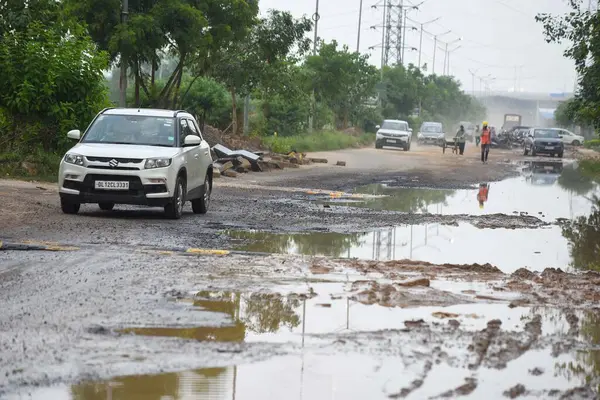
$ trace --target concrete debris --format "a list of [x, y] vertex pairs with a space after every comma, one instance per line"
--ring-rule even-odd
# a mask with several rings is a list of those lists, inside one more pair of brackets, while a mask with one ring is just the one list
[[238, 174], [237, 172], [231, 169], [229, 169], [222, 172], [222, 176], [236, 178]]
[[338, 161], [336, 164], [336, 166], [346, 166], [346, 162], [344, 161]]

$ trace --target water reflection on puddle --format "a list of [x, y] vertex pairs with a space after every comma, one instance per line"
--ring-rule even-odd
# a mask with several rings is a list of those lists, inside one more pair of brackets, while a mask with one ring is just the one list
[[481, 209], [477, 198], [478, 189], [464, 190], [447, 190], [420, 188], [406, 188], [391, 186], [387, 184], [375, 184], [357, 188], [354, 192], [375, 195], [386, 195], [384, 197], [348, 202], [343, 199], [329, 201], [324, 199], [318, 202], [401, 212], [443, 214], [447, 215], [466, 214], [475, 215], [501, 213], [505, 214], [524, 213], [552, 222], [557, 218], [571, 218], [589, 214], [592, 206], [590, 199], [594, 193], [598, 193], [598, 185], [578, 172], [576, 164], [563, 164], [559, 162], [535, 162], [526, 165], [520, 177], [491, 183], [487, 201]]
[[[372, 353], [368, 351], [337, 353], [324, 350], [319, 352], [300, 350], [299, 354], [271, 358], [266, 361], [216, 368], [205, 368], [173, 373], [117, 377], [111, 380], [45, 389], [33, 393], [29, 399], [60, 400], [151, 399], [164, 400], [208, 399], [212, 400], [245, 399], [273, 399], [304, 398], [318, 400], [336, 398], [354, 400], [387, 398], [410, 386], [413, 381], [423, 378], [423, 384], [410, 398], [428, 398], [454, 389], [475, 375], [478, 383], [470, 398], [501, 398], [504, 391], [518, 383], [524, 384], [529, 391], [563, 390], [584, 384], [588, 379], [598, 377], [600, 358], [597, 351], [575, 351], [555, 357], [551, 355], [551, 348], [533, 349], [524, 353], [501, 369], [479, 368], [475, 373], [461, 363], [444, 362], [436, 363], [426, 377], [421, 376], [426, 364], [431, 361], [430, 345], [415, 349], [420, 335], [403, 333], [408, 347]], [[233, 340], [274, 342], [287, 341], [299, 343], [304, 333], [349, 334], [364, 330], [371, 331], [403, 328], [406, 320], [424, 319], [427, 324], [448, 324], [448, 319], [437, 316], [437, 311], [455, 315], [463, 331], [480, 331], [490, 319], [502, 319], [502, 331], [521, 331], [534, 314], [541, 314], [543, 335], [566, 334], [570, 327], [563, 313], [553, 309], [509, 308], [504, 304], [479, 304], [406, 309], [366, 306], [344, 299], [335, 289], [341, 289], [340, 285], [322, 284], [315, 289], [322, 294], [307, 299], [295, 296], [293, 302], [285, 296], [220, 292], [201, 292], [191, 301], [181, 305], [194, 307], [199, 311], [223, 312], [230, 316], [233, 329], [240, 330]], [[596, 344], [600, 334], [597, 315], [589, 313], [580, 313], [582, 341]], [[189, 330], [156, 331], [145, 330], [137, 333], [173, 336], [202, 340], [206, 339], [205, 330], [200, 336], [187, 334], [197, 328]], [[464, 360], [467, 349], [448, 343], [448, 356]], [[232, 340], [232, 334], [213, 331], [212, 340]], [[529, 372], [537, 368], [542, 372], [535, 375]], [[376, 339], [373, 343], [375, 348], [382, 345]], [[423, 343], [430, 333], [424, 332]], [[549, 398], [537, 395], [532, 398]], [[327, 302], [331, 307], [322, 307]]]
[[508, 274], [524, 266], [533, 270], [542, 270], [549, 267], [567, 268], [571, 261], [567, 239], [562, 236], [561, 227], [555, 226], [533, 230], [529, 229], [480, 229], [468, 224], [461, 224], [457, 227], [438, 224], [402, 226], [365, 233], [346, 234], [336, 233], [280, 234], [252, 231], [227, 231], [227, 236], [242, 241], [235, 249], [248, 251], [328, 256], [337, 257], [382, 260], [395, 260], [408, 259], [438, 263], [468, 264], [477, 263], [484, 264], [489, 262]]

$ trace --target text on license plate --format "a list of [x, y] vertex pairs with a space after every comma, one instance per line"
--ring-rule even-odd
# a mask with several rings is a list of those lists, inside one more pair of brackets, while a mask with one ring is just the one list
[[95, 189], [110, 190], [129, 190], [129, 182], [127, 181], [95, 181]]
[[548, 150], [552, 150], [555, 148], [552, 146], [546, 146], [545, 149]]
[[390, 143], [396, 143], [396, 140], [392, 140], [388, 139], [387, 142]]

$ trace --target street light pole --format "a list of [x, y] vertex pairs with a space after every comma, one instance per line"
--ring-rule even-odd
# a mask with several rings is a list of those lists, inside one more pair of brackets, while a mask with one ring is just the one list
[[449, 73], [449, 69], [448, 67], [449, 63], [447, 63], [449, 56], [448, 46], [458, 42], [462, 40], [462, 38], [459, 38], [451, 42], [446, 43], [445, 51], [444, 64], [444, 70], [443, 74], [446, 75], [450, 74]]
[[424, 30], [424, 26], [435, 22], [439, 20], [442, 17], [438, 17], [438, 18], [420, 24], [420, 39], [419, 48], [418, 65], [419, 69], [422, 68], [421, 60], [422, 48], [423, 34]]
[[[127, 78], [127, 61], [122, 52], [121, 51], [120, 82], [120, 94], [119, 103], [120, 107], [126, 107]], [[128, 0], [122, 0], [122, 12], [121, 19], [123, 24], [127, 24], [128, 10]]]
[[356, 52], [359, 53], [360, 51], [360, 42], [361, 30], [362, 16], [363, 0], [360, 0], [359, 16], [358, 23], [357, 41], [357, 45]]
[[[313, 16], [314, 26], [313, 54], [313, 57], [317, 55], [318, 28], [318, 22], [320, 17], [319, 14], [319, 0], [316, 0], [316, 7], [315, 12]], [[309, 116], [309, 124], [308, 129], [311, 134], [314, 128], [314, 117], [316, 113], [316, 107], [315, 90], [313, 86], [311, 101], [311, 113]]]
[[460, 48], [461, 47], [460, 45], [455, 48], [449, 51], [448, 54], [447, 72], [447, 75], [450, 76], [450, 57], [451, 53], [452, 53]]
[[436, 58], [437, 41], [438, 37], [444, 36], [445, 35], [451, 33], [451, 30], [448, 30], [448, 31], [438, 35], [434, 35], [434, 48], [433, 59], [432, 74], [435, 74]]

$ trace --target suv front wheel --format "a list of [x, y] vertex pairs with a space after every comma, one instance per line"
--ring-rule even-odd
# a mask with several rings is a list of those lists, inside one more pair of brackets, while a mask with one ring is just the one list
[[179, 176], [176, 181], [175, 187], [175, 191], [171, 200], [164, 208], [164, 211], [168, 219], [180, 219], [183, 212], [183, 208], [185, 200], [185, 184], [181, 176]]
[[203, 185], [201, 197], [198, 198], [191, 201], [192, 209], [195, 214], [206, 214], [208, 210], [212, 188], [211, 181], [207, 172], [205, 179], [204, 185]]
[[78, 203], [71, 202], [65, 199], [61, 198], [61, 208], [64, 214], [76, 214], [79, 212], [80, 208], [80, 204]]

